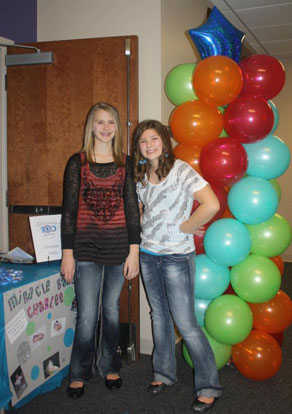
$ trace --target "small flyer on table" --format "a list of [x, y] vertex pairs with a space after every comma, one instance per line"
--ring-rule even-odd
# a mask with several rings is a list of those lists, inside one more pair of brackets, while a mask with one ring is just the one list
[[60, 232], [61, 214], [51, 215], [35, 216], [29, 217], [30, 224], [34, 247], [37, 263], [42, 262], [56, 260], [61, 260], [61, 241]]

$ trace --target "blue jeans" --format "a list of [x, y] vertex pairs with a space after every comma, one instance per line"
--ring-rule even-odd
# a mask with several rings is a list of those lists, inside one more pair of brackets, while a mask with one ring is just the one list
[[222, 390], [219, 381], [214, 355], [207, 339], [196, 320], [194, 309], [194, 294], [195, 254], [176, 254], [156, 256], [141, 251], [140, 255], [142, 276], [148, 299], [150, 303], [154, 341], [153, 364], [154, 380], [163, 382], [168, 385], [174, 384], [177, 380], [176, 375], [175, 342], [173, 319], [181, 334], [187, 347], [194, 366], [194, 383], [196, 396], [213, 397], [220, 397]]
[[[100, 265], [93, 262], [77, 261], [74, 281], [77, 304], [77, 317], [74, 340], [70, 364], [70, 372], [69, 376], [71, 381], [82, 381], [87, 383], [92, 379], [94, 372], [94, 365], [95, 359], [100, 376], [104, 377], [111, 373], [119, 373], [121, 366], [121, 361], [117, 351], [120, 331], [119, 328], [119, 298], [124, 283], [123, 270], [124, 264], [118, 265]], [[96, 332], [99, 319], [101, 319], [100, 334], [98, 348], [96, 342]]]

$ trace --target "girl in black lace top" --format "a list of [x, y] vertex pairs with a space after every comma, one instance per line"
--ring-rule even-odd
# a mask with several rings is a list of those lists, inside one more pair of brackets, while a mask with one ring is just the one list
[[[75, 291], [77, 303], [77, 321], [70, 365], [70, 384], [67, 390], [69, 396], [73, 398], [81, 397], [84, 393], [84, 384], [89, 382], [93, 375], [93, 364], [95, 357], [98, 370], [108, 389], [118, 388], [123, 384], [119, 374], [121, 363], [116, 351], [119, 339], [119, 298], [124, 280], [134, 278], [139, 273], [139, 251], [140, 233], [139, 212], [135, 187], [132, 175], [130, 159], [122, 153], [122, 132], [118, 112], [113, 106], [105, 103], [98, 103], [89, 112], [85, 128], [84, 145], [81, 152], [70, 157], [65, 170], [63, 205], [61, 232], [63, 255], [61, 266], [61, 271], [66, 281], [70, 283], [74, 279]], [[99, 318], [101, 318], [101, 332], [97, 355], [95, 349], [96, 329]]]

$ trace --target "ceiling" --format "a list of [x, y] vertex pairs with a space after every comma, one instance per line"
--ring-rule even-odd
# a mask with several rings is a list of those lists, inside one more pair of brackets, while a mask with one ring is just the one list
[[246, 33], [244, 43], [251, 53], [272, 55], [276, 58], [287, 58], [292, 57], [292, 0], [211, 0], [207, 0], [210, 7], [216, 6], [225, 17], [238, 29]]

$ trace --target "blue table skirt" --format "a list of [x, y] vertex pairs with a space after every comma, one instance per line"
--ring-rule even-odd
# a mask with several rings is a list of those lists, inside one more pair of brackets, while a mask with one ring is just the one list
[[[0, 408], [8, 409], [12, 394], [9, 387], [9, 381], [7, 364], [5, 342], [5, 321], [3, 307], [3, 293], [23, 285], [37, 281], [59, 272], [60, 270], [60, 261], [49, 262], [36, 264], [24, 264], [0, 263], [0, 267], [5, 267], [6, 269], [23, 270], [23, 279], [18, 281], [17, 283], [13, 283], [3, 286], [0, 285], [0, 354], [1, 356], [5, 355], [5, 358], [1, 357], [0, 360]], [[50, 391], [60, 386], [64, 378], [68, 375], [69, 365], [68, 365], [39, 387], [33, 391], [13, 407], [19, 408], [37, 396]]]

